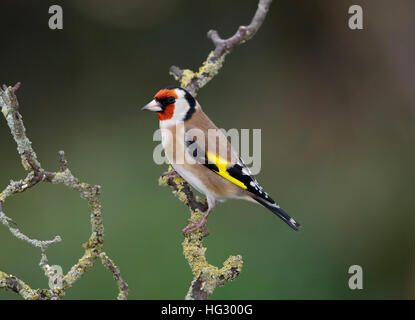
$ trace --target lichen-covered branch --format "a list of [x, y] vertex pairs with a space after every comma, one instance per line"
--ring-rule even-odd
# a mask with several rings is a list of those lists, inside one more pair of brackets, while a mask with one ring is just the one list
[[[216, 30], [210, 30], [207, 35], [215, 46], [214, 50], [210, 52], [207, 58], [196, 73], [188, 69], [183, 70], [175, 66], [170, 67], [170, 74], [174, 76], [176, 80], [180, 82], [181, 87], [187, 89], [191, 94], [196, 95], [199, 89], [206, 85], [216, 75], [222, 67], [226, 56], [237, 46], [252, 38], [257, 32], [263, 23], [271, 4], [272, 0], [259, 0], [258, 7], [250, 24], [246, 26], [240, 26], [234, 35], [227, 39], [222, 39]], [[183, 244], [184, 255], [190, 266], [195, 277], [189, 289], [186, 299], [193, 300], [204, 300], [208, 298], [217, 287], [223, 286], [226, 282], [234, 280], [240, 273], [242, 268], [242, 259], [241, 255], [231, 256], [224, 262], [224, 266], [220, 269], [208, 263], [205, 254], [206, 249], [202, 244], [203, 238], [207, 235], [204, 230], [197, 230], [185, 236]], [[203, 212], [207, 209], [206, 204], [195, 197], [190, 186], [186, 181], [179, 177], [174, 177], [166, 175], [160, 178], [160, 184], [172, 187], [176, 196], [188, 206], [191, 211], [191, 220], [197, 222], [201, 221]]]
[[[17, 227], [16, 223], [10, 218], [5, 215], [2, 210], [2, 204], [0, 201], [0, 221], [3, 225], [7, 227], [14, 236], [19, 239], [27, 242], [43, 250], [46, 250], [49, 245], [60, 242], [62, 241], [60, 236], [54, 236], [56, 237], [52, 240], [41, 240], [31, 239], [20, 231]], [[16, 226], [16, 227], [11, 226], [13, 225]]]
[[129, 292], [129, 288], [128, 285], [122, 277], [120, 271], [119, 267], [115, 265], [115, 263], [107, 256], [105, 252], [102, 252], [100, 255], [101, 260], [103, 264], [109, 271], [113, 273], [114, 279], [116, 280], [118, 287], [119, 291], [118, 300], [126, 300]]
[[[205, 300], [212, 294], [215, 289], [223, 285], [227, 282], [234, 280], [241, 272], [243, 261], [240, 255], [234, 256], [230, 256], [224, 263], [221, 269], [208, 263], [205, 254], [207, 249], [203, 245], [203, 238], [208, 235], [202, 230], [198, 230], [186, 235], [183, 243], [183, 252], [185, 257], [188, 262], [194, 276], [192, 283], [186, 296], [186, 300]], [[178, 176], [174, 177], [170, 176], [162, 176], [159, 181], [160, 185], [169, 186], [173, 188], [173, 192], [182, 202], [188, 206], [191, 212], [191, 220], [198, 222], [202, 219], [202, 214], [207, 208], [206, 203], [202, 200], [195, 196], [190, 186], [185, 180]]]
[[270, 6], [273, 0], [259, 0], [258, 7], [249, 25], [245, 26], [240, 26], [234, 35], [227, 39], [222, 39], [216, 30], [211, 30], [207, 33], [207, 37], [212, 41], [215, 46], [214, 50], [210, 52], [207, 58], [197, 72], [194, 72], [188, 69], [183, 70], [175, 66], [170, 67], [170, 74], [174, 76], [180, 83], [182, 87], [187, 89], [191, 94], [196, 95], [198, 90], [207, 84], [220, 70], [225, 60], [226, 55], [230, 53], [232, 49], [252, 38], [257, 32], [262, 25], [265, 19]]
[[[100, 186], [93, 186], [78, 179], [70, 171], [63, 151], [58, 152], [58, 157], [60, 170], [56, 172], [50, 172], [43, 169], [31, 144], [26, 135], [26, 130], [19, 110], [19, 104], [15, 93], [21, 84], [12, 87], [3, 86], [3, 90], [0, 89], [0, 102], [1, 110], [6, 120], [16, 144], [24, 169], [30, 172], [25, 178], [18, 181], [12, 181], [0, 194], [0, 221], [15, 237], [41, 249], [41, 259], [39, 264], [49, 281], [50, 289], [33, 289], [24, 282], [16, 277], [0, 271], [0, 287], [18, 294], [25, 299], [60, 299], [65, 295], [65, 291], [69, 288], [86, 272], [92, 268], [96, 260], [100, 258], [110, 271], [113, 272], [120, 289], [119, 299], [126, 299], [128, 294], [128, 286], [122, 278], [119, 270], [112, 261], [102, 250], [104, 239], [104, 230], [101, 203], [98, 198], [100, 191]], [[52, 240], [39, 240], [31, 239], [19, 230], [16, 223], [4, 213], [3, 207], [7, 198], [18, 193], [24, 192], [41, 182], [48, 182], [54, 184], [62, 184], [80, 193], [81, 198], [87, 201], [90, 211], [90, 221], [92, 232], [87, 242], [83, 244], [85, 251], [83, 255], [66, 275], [56, 273], [56, 267], [61, 270], [60, 266], [49, 266], [46, 251], [49, 245], [60, 242], [61, 238], [57, 236]]]

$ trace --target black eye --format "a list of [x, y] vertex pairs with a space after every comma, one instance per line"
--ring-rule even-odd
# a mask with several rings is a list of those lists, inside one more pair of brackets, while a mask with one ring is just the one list
[[167, 98], [167, 102], [169, 105], [175, 103], [175, 98], [172, 96], [171, 96]]
[[161, 99], [155, 98], [162, 106], [163, 108], [167, 106], [175, 103], [175, 98], [172, 96], [164, 98]]

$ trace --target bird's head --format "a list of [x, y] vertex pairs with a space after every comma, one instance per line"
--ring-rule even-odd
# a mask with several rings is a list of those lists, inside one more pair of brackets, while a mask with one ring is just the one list
[[190, 119], [195, 111], [196, 105], [196, 101], [192, 95], [186, 90], [180, 87], [170, 86], [157, 92], [154, 97], [152, 101], [142, 108], [142, 110], [147, 110], [157, 112], [158, 118], [162, 121], [168, 120], [179, 121], [184, 121]]

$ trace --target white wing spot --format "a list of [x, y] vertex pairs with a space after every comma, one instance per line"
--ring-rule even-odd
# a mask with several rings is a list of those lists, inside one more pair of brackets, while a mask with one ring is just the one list
[[251, 172], [245, 167], [242, 168], [242, 173], [245, 175], [251, 175]]

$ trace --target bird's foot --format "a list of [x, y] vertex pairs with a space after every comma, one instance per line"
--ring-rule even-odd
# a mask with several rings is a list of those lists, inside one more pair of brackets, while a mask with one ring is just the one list
[[188, 219], [188, 222], [191, 223], [191, 224], [182, 230], [183, 234], [186, 236], [187, 236], [191, 233], [201, 228], [203, 228], [202, 229], [204, 233], [204, 237], [208, 236], [210, 233], [206, 226], [207, 219], [204, 219], [204, 218], [199, 222], [197, 222], [191, 219]]
[[163, 175], [160, 176], [165, 177], [167, 177], [167, 179], [173, 179], [177, 177], [180, 177], [178, 173], [174, 170], [170, 170], [172, 171], [167, 171], [161, 174]]

